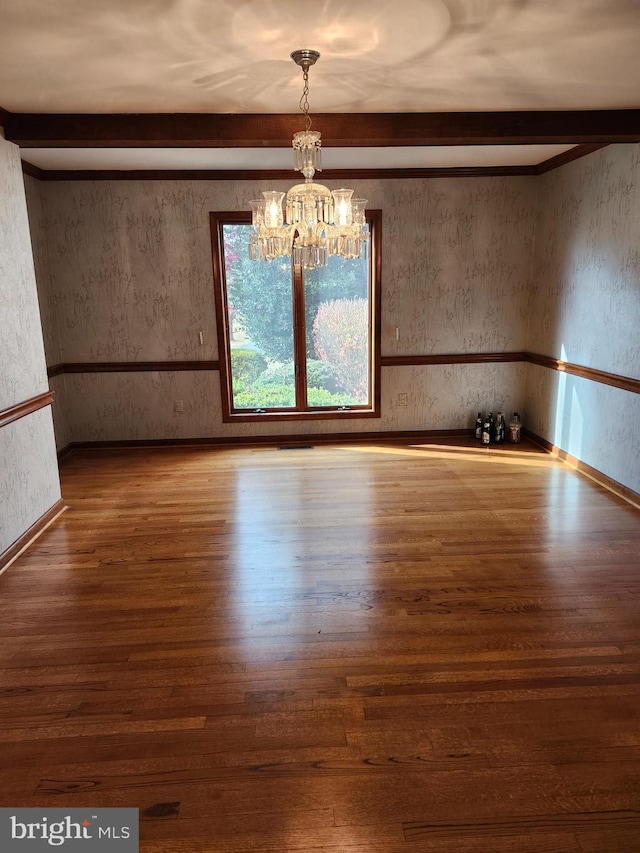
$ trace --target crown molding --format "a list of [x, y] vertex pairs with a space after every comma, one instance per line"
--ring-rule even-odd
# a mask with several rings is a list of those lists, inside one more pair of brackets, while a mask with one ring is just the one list
[[41, 181], [48, 180], [48, 172], [45, 170], [25, 160], [22, 160], [22, 173]]
[[608, 143], [594, 143], [578, 145], [549, 159], [538, 164], [536, 168], [536, 174], [543, 174], [582, 157], [593, 152], [606, 147]]
[[[323, 170], [323, 180], [380, 180], [491, 177], [535, 176], [545, 173], [607, 146], [605, 143], [580, 145], [540, 163], [522, 166], [411, 168], [330, 169]], [[135, 180], [156, 181], [188, 180], [197, 181], [264, 181], [291, 180], [293, 170], [44, 170], [23, 159], [23, 173], [42, 181], [130, 181]]]
[[[147, 181], [186, 180], [209, 181], [264, 181], [291, 180], [294, 175], [293, 169], [287, 170], [44, 170], [27, 163], [28, 168], [23, 168], [24, 173], [43, 181], [124, 181], [143, 180]], [[525, 166], [461, 167], [398, 169], [391, 168], [377, 169], [326, 169], [322, 171], [322, 181], [341, 180], [385, 180], [465, 177], [530, 176], [538, 174], [538, 165]]]
[[[360, 113], [344, 114], [328, 113], [313, 115], [318, 127], [322, 127], [324, 147], [391, 147], [437, 145], [562, 144], [588, 144], [634, 142], [640, 141], [640, 110], [626, 110], [417, 113]], [[300, 118], [294, 114], [47, 114], [9, 113], [6, 118], [5, 137], [23, 147], [289, 147], [292, 135], [299, 128]]]

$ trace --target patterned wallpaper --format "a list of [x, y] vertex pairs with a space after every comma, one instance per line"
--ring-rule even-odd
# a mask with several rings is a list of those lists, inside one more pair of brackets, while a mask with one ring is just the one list
[[[568, 361], [640, 380], [640, 145], [611, 145], [544, 176], [541, 197], [542, 208], [535, 249], [535, 284], [528, 349]], [[538, 434], [616, 480], [640, 493], [640, 444], [637, 437], [640, 396], [586, 380], [527, 365], [526, 412], [528, 425]]]
[[583, 365], [640, 379], [640, 145], [611, 145], [541, 177], [542, 207], [535, 248], [535, 298], [532, 306], [530, 348], [540, 353]]
[[0, 554], [10, 546], [60, 498], [57, 458], [55, 450], [51, 411], [49, 406], [0, 428]]
[[[525, 349], [530, 308], [532, 262], [537, 206], [536, 178], [477, 178], [381, 182], [372, 206], [382, 207], [384, 214], [383, 322], [384, 326], [383, 351], [384, 355], [512, 351]], [[400, 328], [400, 340], [395, 341], [395, 326]]]
[[[47, 304], [45, 323], [59, 326], [59, 350], [49, 361], [189, 360], [217, 358], [209, 221], [209, 211], [247, 209], [247, 202], [272, 184], [254, 182], [130, 181], [124, 182], [52, 182], [39, 185], [44, 206], [30, 187], [31, 227], [46, 234], [33, 237], [36, 253], [49, 256], [38, 267], [50, 266], [50, 277], [42, 272], [41, 297]], [[526, 342], [536, 206], [535, 179], [523, 177], [355, 182], [356, 194], [369, 199], [368, 207], [383, 209], [382, 352], [388, 355], [522, 350]], [[335, 422], [224, 425], [221, 420], [217, 374], [178, 372], [169, 374], [66, 375], [68, 435], [73, 439], [187, 437], [335, 431]], [[382, 420], [340, 420], [341, 431], [455, 428], [466, 427], [479, 406], [476, 382], [480, 371], [436, 368], [383, 368]], [[520, 400], [524, 371], [509, 364], [482, 367], [492, 401]], [[185, 414], [173, 413], [173, 400], [184, 401]], [[408, 405], [397, 406], [397, 393], [408, 393]], [[60, 447], [63, 419], [55, 417]], [[55, 331], [46, 337], [55, 349]], [[203, 329], [205, 344], [200, 346], [198, 331]], [[285, 191], [292, 182], [279, 182]]]
[[[7, 408], [46, 391], [47, 383], [43, 345], [20, 159], [17, 147], [0, 138], [0, 316], [2, 320], [0, 339], [0, 409]], [[45, 512], [59, 499], [60, 495], [51, 412], [47, 407], [0, 428], [0, 553], [6, 550]]]
[[54, 400], [51, 407], [55, 436], [55, 441], [57, 450], [61, 450], [69, 444], [72, 440], [71, 426], [69, 420], [69, 409], [67, 399], [66, 387], [68, 379], [66, 375], [62, 374], [49, 379], [49, 388], [54, 392]]
[[[271, 185], [256, 182], [134, 181], [130, 182], [52, 182], [41, 185], [46, 204], [46, 218], [55, 309], [59, 319], [62, 361], [188, 359], [209, 359], [217, 356], [212, 288], [211, 249], [208, 212], [247, 209], [247, 202]], [[388, 355], [509, 350], [523, 349], [526, 340], [535, 217], [535, 179], [527, 177], [355, 182], [356, 194], [369, 198], [369, 207], [383, 209], [383, 352]], [[198, 330], [205, 331], [205, 347], [199, 345]]]
[[[332, 420], [223, 424], [218, 372], [204, 371], [128, 373], [68, 374], [64, 378], [68, 394], [67, 418], [73, 425], [73, 441], [86, 441], [264, 435], [373, 431], [443, 429], [472, 427], [478, 410], [510, 411], [522, 409], [525, 368], [524, 363], [499, 363], [484, 365], [447, 365], [385, 368], [382, 373], [383, 414], [382, 419]], [[184, 403], [184, 413], [174, 413], [173, 402], [177, 398]], [[407, 393], [407, 405], [400, 405], [397, 395]]]
[[5, 141], [0, 132], [0, 316], [2, 320], [0, 339], [0, 410], [13, 405], [47, 390], [44, 352], [26, 207], [25, 194], [18, 147]]
[[43, 200], [43, 183], [25, 174], [24, 179], [35, 270], [46, 360], [48, 366], [62, 362], [59, 337], [59, 327], [56, 309], [56, 295], [52, 287], [50, 269], [51, 269], [48, 244], [49, 240], [49, 224], [46, 217]]

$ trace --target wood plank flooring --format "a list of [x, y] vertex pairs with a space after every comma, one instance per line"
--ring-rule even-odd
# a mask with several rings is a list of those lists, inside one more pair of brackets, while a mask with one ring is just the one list
[[71, 509], [0, 578], [0, 806], [136, 806], [141, 813], [141, 849], [147, 853], [309, 853], [638, 853], [640, 849], [640, 512], [528, 444], [491, 451], [460, 443], [445, 445], [352, 445], [298, 449], [193, 449], [76, 452], [62, 464], [63, 494]]

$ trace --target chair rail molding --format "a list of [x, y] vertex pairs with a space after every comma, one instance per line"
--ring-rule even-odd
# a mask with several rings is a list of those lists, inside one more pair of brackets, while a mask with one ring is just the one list
[[15, 404], [0, 411], [0, 428], [5, 426], [15, 421], [40, 409], [52, 404], [54, 399], [54, 392], [49, 390], [19, 403]]

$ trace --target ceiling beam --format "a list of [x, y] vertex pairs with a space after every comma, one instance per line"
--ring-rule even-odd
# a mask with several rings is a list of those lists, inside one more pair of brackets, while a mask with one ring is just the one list
[[[585, 144], [635, 142], [640, 141], [640, 109], [632, 110], [439, 113], [318, 114], [313, 117], [315, 127], [321, 130], [325, 147], [360, 147], [527, 144]], [[302, 128], [300, 115], [278, 114], [140, 114], [136, 115], [74, 114], [10, 114], [6, 118], [5, 137], [23, 147], [289, 147], [293, 133]]]

